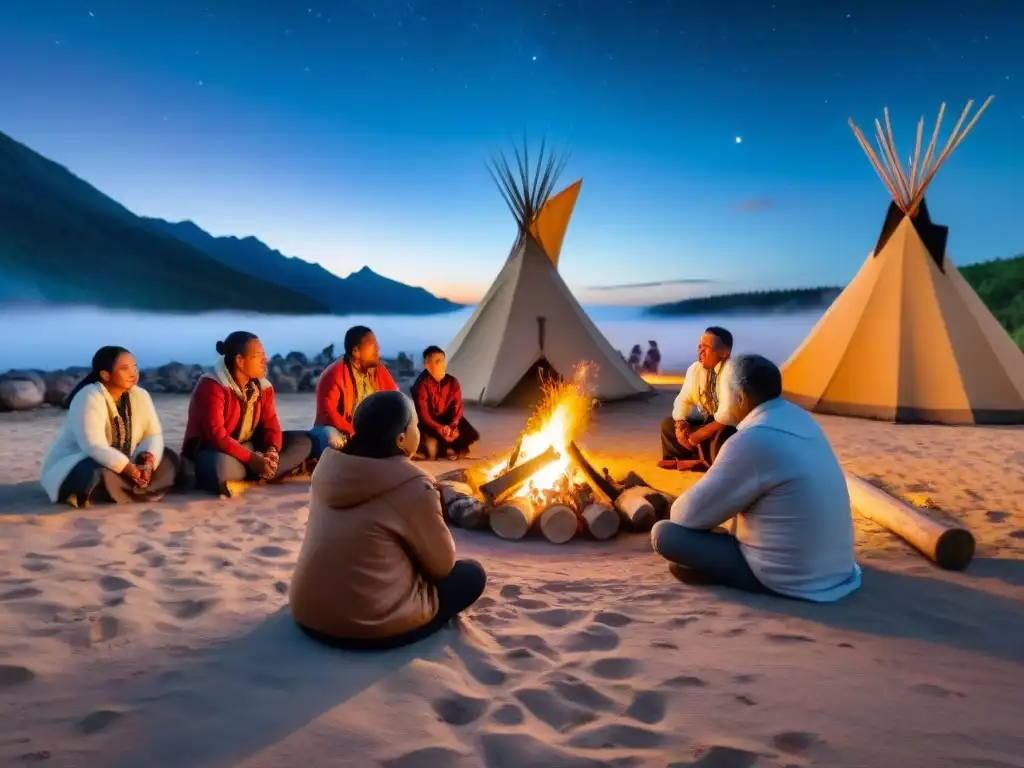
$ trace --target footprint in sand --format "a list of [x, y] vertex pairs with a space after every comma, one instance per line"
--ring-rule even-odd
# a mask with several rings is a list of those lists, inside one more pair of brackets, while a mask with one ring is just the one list
[[27, 571], [35, 573], [43, 573], [51, 571], [53, 567], [51, 562], [61, 560], [58, 556], [42, 554], [33, 552], [27, 552], [23, 561], [22, 568]]
[[813, 638], [805, 635], [795, 634], [783, 634], [766, 634], [765, 636], [769, 641], [782, 644], [812, 643], [816, 642]]
[[612, 658], [603, 658], [591, 663], [590, 668], [594, 674], [601, 678], [611, 680], [624, 680], [634, 676], [638, 667], [638, 662], [634, 659], [626, 657], [614, 657]]
[[756, 674], [741, 674], [731, 677], [732, 681], [739, 684], [749, 684], [754, 682], [760, 678], [760, 676]]
[[151, 531], [163, 523], [163, 516], [157, 509], [148, 508], [140, 512], [137, 517], [137, 523], [140, 528]]
[[1020, 529], [1012, 531], [1008, 534], [1010, 538], [1019, 539], [1024, 539], [1024, 529]]
[[214, 545], [219, 549], [229, 551], [241, 551], [239, 547], [229, 542], [220, 541]]
[[563, 650], [571, 652], [612, 651], [620, 644], [620, 638], [617, 632], [603, 625], [595, 624], [571, 636], [563, 646]]
[[514, 585], [506, 585], [501, 588], [499, 593], [502, 598], [509, 599], [515, 599], [520, 597], [521, 593], [521, 587]]
[[679, 646], [673, 643], [665, 641], [653, 641], [651, 644], [652, 647], [663, 649], [672, 650], [678, 650]]
[[105, 729], [122, 717], [122, 713], [111, 710], [99, 710], [89, 714], [80, 721], [76, 727], [82, 733], [87, 735], [99, 732]]
[[558, 676], [550, 680], [549, 685], [561, 698], [570, 703], [587, 709], [606, 712], [619, 710], [620, 705], [591, 685], [570, 674], [558, 673]]
[[661, 687], [677, 689], [681, 689], [697, 687], [706, 687], [708, 682], [698, 677], [681, 675], [669, 679], [662, 683]]
[[569, 739], [569, 745], [581, 749], [651, 749], [662, 745], [665, 740], [665, 734], [657, 731], [633, 725], [617, 723], [607, 723], [577, 733]]
[[492, 712], [491, 716], [491, 720], [500, 725], [513, 726], [522, 724], [525, 720], [525, 716], [521, 708], [514, 704], [503, 704]]
[[990, 522], [1000, 523], [1005, 521], [1009, 514], [1000, 510], [990, 510], [986, 512], [986, 516]]
[[516, 607], [525, 610], [538, 610], [551, 608], [550, 607], [549, 603], [541, 600], [522, 597], [512, 601]]
[[565, 732], [595, 720], [598, 716], [594, 712], [575, 706], [558, 697], [554, 692], [545, 688], [522, 688], [513, 694], [533, 716], [553, 729], [560, 732]]
[[620, 628], [628, 625], [633, 621], [630, 617], [620, 613], [608, 611], [601, 611], [594, 618], [595, 622], [609, 627]]
[[[527, 614], [530, 619], [541, 625], [553, 628], [561, 628], [566, 626], [581, 619], [587, 615], [585, 611], [558, 608], [532, 612]], [[536, 601], [541, 605], [546, 607], [546, 604]], [[520, 600], [519, 602], [520, 606], [524, 601]]]
[[203, 615], [213, 606], [220, 601], [216, 598], [196, 599], [187, 599], [175, 601], [164, 601], [159, 604], [174, 618], [180, 620], [186, 620], [196, 618]]
[[430, 701], [433, 710], [441, 721], [454, 726], [466, 725], [477, 720], [486, 712], [488, 705], [488, 699], [460, 694], [451, 693]]
[[26, 598], [35, 597], [43, 593], [37, 587], [26, 586], [11, 590], [0, 595], [0, 601], [6, 601], [17, 600]]
[[134, 583], [124, 578], [112, 575], [104, 575], [99, 580], [100, 588], [105, 591], [113, 592], [122, 591], [134, 587]]
[[700, 617], [691, 615], [675, 617], [665, 623], [665, 626], [675, 629], [683, 628], [692, 623], [698, 621]]
[[[525, 733], [494, 732], [482, 734], [479, 738], [482, 750], [483, 764], [490, 768], [521, 768], [525, 766], [542, 766], [562, 768], [608, 768], [608, 763], [601, 760], [579, 756]], [[432, 763], [420, 763], [419, 765], [433, 767]]]
[[745, 694], [739, 694], [734, 696], [736, 701], [747, 706], [756, 706], [757, 702], [752, 698]]
[[69, 549], [90, 548], [98, 546], [103, 543], [104, 540], [102, 535], [96, 532], [84, 532], [74, 536], [69, 540], [58, 547], [61, 549]]
[[260, 557], [271, 558], [276, 558], [285, 556], [289, 554], [289, 550], [279, 546], [271, 545], [263, 545], [252, 550], [252, 553]]
[[637, 692], [634, 696], [633, 701], [625, 711], [626, 716], [643, 723], [651, 725], [659, 723], [664, 719], [666, 711], [666, 697], [662, 692], [651, 690]]
[[467, 765], [468, 755], [451, 748], [442, 746], [431, 746], [411, 751], [394, 758], [380, 761], [380, 765], [386, 768], [420, 768], [425, 765], [434, 768], [462, 768]]
[[532, 652], [551, 659], [557, 659], [560, 655], [558, 652], [551, 648], [545, 639], [538, 635], [517, 635], [496, 635], [495, 638], [500, 645], [513, 650], [518, 649], [527, 649]]
[[691, 762], [673, 762], [666, 768], [752, 768], [758, 760], [759, 754], [740, 749], [718, 745], [714, 745], [702, 750], [695, 754], [698, 760]]
[[775, 748], [782, 752], [799, 755], [804, 752], [819, 741], [819, 737], [814, 733], [794, 731], [789, 731], [776, 734], [772, 739], [772, 743]]
[[32, 670], [22, 666], [4, 664], [0, 666], [0, 688], [6, 688], [21, 685], [29, 682], [35, 679], [36, 675]]
[[162, 567], [166, 564], [167, 560], [166, 556], [164, 554], [157, 552], [153, 552], [146, 555], [146, 561], [148, 566], [152, 568], [157, 568]]

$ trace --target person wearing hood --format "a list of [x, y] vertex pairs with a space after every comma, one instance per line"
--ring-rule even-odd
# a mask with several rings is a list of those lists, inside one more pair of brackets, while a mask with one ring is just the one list
[[326, 451], [313, 472], [307, 528], [289, 591], [291, 617], [308, 636], [329, 645], [354, 650], [380, 650], [408, 645], [435, 633], [482, 596], [487, 577], [479, 562], [456, 559], [455, 543], [442, 515], [440, 496], [430, 476], [409, 460], [419, 444], [417, 417], [412, 401], [401, 392], [385, 391], [369, 395], [353, 413], [354, 434], [341, 450]]
[[343, 356], [323, 370], [316, 383], [314, 424], [310, 434], [314, 441], [315, 456], [319, 457], [327, 447], [340, 449], [354, 434], [353, 415], [359, 404], [371, 394], [378, 391], [398, 391], [398, 386], [381, 360], [379, 344], [372, 330], [365, 326], [352, 326], [345, 334]]
[[[736, 427], [736, 434], [724, 445], [708, 472], [672, 504], [669, 520], [658, 522], [651, 531], [653, 550], [672, 563], [671, 570], [682, 581], [715, 583], [744, 590], [818, 602], [831, 602], [848, 595], [861, 585], [861, 571], [854, 558], [854, 535], [850, 500], [843, 471], [823, 431], [810, 413], [782, 399], [782, 376], [775, 364], [758, 355], [742, 355], [727, 362], [719, 382], [720, 401], [715, 420]], [[719, 526], [732, 522], [732, 533], [720, 532]]]
[[271, 481], [300, 471], [312, 452], [312, 441], [307, 433], [299, 431], [282, 431], [276, 410], [273, 386], [266, 378], [268, 362], [264, 348], [258, 337], [245, 331], [236, 331], [217, 343], [216, 350], [221, 357], [213, 371], [200, 377], [191, 396], [181, 456], [193, 463], [196, 487], [211, 493], [231, 496], [250, 483]]
[[179, 460], [172, 451], [165, 448], [161, 424], [149, 393], [137, 385], [139, 377], [137, 362], [127, 349], [117, 346], [104, 346], [92, 358], [91, 370], [73, 389], [62, 404], [69, 414], [42, 464], [41, 483], [51, 501], [69, 504], [74, 507], [88, 506], [95, 502], [121, 503], [159, 500], [174, 486]]

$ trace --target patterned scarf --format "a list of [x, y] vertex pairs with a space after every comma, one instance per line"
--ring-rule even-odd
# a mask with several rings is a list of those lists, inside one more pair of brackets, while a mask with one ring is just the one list
[[260, 388], [257, 380], [250, 380], [243, 391], [244, 397], [240, 399], [242, 413], [235, 439], [240, 443], [248, 442], [252, 437], [256, 429], [255, 418], [256, 404], [260, 395]]
[[110, 413], [111, 437], [111, 446], [125, 455], [130, 457], [132, 453], [132, 412], [129, 394], [125, 391], [116, 403], [115, 410]]
[[705, 387], [700, 390], [699, 397], [701, 407], [709, 417], [713, 418], [718, 408], [717, 379], [717, 372], [714, 368], [707, 371], [706, 382]]
[[355, 397], [355, 402], [352, 406], [351, 413], [354, 413], [359, 404], [371, 394], [377, 391], [377, 386], [376, 377], [369, 371], [359, 372], [354, 366], [350, 366], [351, 371], [354, 383]]

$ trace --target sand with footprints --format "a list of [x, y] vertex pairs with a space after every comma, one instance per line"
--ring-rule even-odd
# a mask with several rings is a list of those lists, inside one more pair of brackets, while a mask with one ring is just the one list
[[[909, 497], [926, 498], [970, 527], [980, 541], [976, 560], [965, 575], [941, 572], [886, 532], [858, 518], [856, 546], [865, 572], [863, 590], [842, 604], [818, 606], [680, 585], [651, 553], [646, 536], [621, 536], [612, 542], [504, 542], [488, 534], [457, 532], [461, 554], [482, 560], [492, 576], [484, 597], [457, 626], [416, 647], [380, 655], [350, 655], [315, 646], [293, 628], [286, 610], [287, 585], [304, 531], [308, 490], [301, 482], [254, 490], [239, 500], [178, 496], [147, 507], [52, 509], [35, 486], [40, 459], [59, 427], [61, 412], [0, 414], [0, 761], [6, 765], [85, 766], [367, 766], [453, 768], [511, 768], [827, 766], [1024, 766], [1024, 432], [1013, 429], [906, 427], [831, 418], [821, 420], [844, 466]], [[583, 444], [614, 472], [634, 468], [655, 485], [677, 492], [694, 477], [651, 468], [657, 457], [657, 421], [669, 409], [669, 394], [650, 402], [603, 408]], [[470, 412], [485, 436], [482, 452], [497, 452], [514, 442], [525, 412]], [[181, 396], [156, 398], [171, 445], [179, 444], [187, 402]], [[283, 396], [280, 408], [286, 427], [303, 427], [312, 408], [311, 395]]]

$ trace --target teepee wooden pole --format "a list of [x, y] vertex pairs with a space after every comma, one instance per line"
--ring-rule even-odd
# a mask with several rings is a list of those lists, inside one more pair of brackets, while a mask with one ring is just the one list
[[882, 165], [875, 154], [872, 148], [865, 138], [863, 134], [851, 117], [848, 122], [851, 127], [858, 142], [865, 153], [876, 172], [885, 185], [894, 201], [900, 204], [899, 194], [892, 182], [888, 177]]
[[902, 187], [906, 193], [908, 202], [912, 194], [902, 167], [894, 137], [892, 130], [888, 108], [886, 106], [883, 111], [884, 115], [887, 138], [888, 138], [887, 146], [900, 182]]

